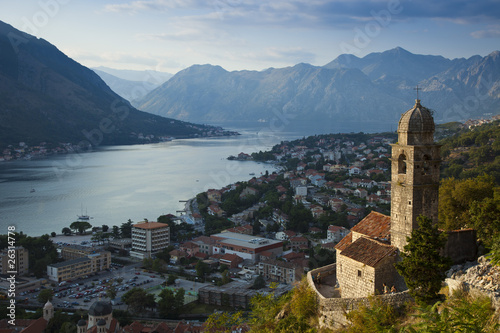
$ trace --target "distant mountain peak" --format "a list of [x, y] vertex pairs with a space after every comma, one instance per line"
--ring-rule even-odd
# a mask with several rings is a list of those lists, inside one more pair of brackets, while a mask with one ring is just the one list
[[[362, 58], [348, 54], [341, 55], [329, 64], [319, 67], [304, 63], [282, 68], [271, 68], [261, 71], [238, 71], [228, 72], [213, 65], [195, 65], [180, 72], [167, 82], [136, 102], [140, 108], [153, 113], [184, 120], [208, 122], [241, 121], [272, 121], [273, 117], [289, 123], [311, 124], [322, 126], [342, 121], [394, 122], [411, 104], [415, 97], [414, 86], [422, 87], [422, 98], [430, 108], [437, 110], [438, 121], [457, 120], [461, 117], [472, 116], [470, 112], [457, 112], [454, 107], [465, 104], [463, 98], [474, 95], [474, 90], [485, 75], [491, 75], [495, 82], [500, 81], [500, 72], [494, 68], [500, 63], [496, 52], [486, 58], [449, 60], [441, 56], [413, 54], [400, 46], [380, 53], [371, 53]], [[474, 114], [500, 111], [500, 94], [492, 93], [482, 101]], [[290, 115], [290, 119], [280, 118], [282, 114]]]

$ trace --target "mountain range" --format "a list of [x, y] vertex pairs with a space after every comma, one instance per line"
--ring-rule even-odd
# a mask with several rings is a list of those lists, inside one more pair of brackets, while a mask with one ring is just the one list
[[122, 97], [130, 101], [141, 98], [171, 78], [173, 75], [169, 73], [150, 70], [141, 71], [135, 70], [125, 70], [115, 69], [101, 66], [92, 69], [95, 73], [99, 75], [104, 82], [115, 92]]
[[169, 119], [137, 110], [127, 101], [115, 93], [97, 74], [68, 57], [47, 41], [22, 32], [0, 21], [0, 148], [22, 141], [32, 145], [42, 142], [60, 143], [59, 142], [102, 144], [116, 144], [145, 142], [139, 137], [147, 136], [151, 137], [166, 136], [186, 137], [200, 134], [211, 129], [176, 120]]
[[439, 56], [413, 54], [398, 47], [381, 53], [372, 53], [362, 58], [351, 55], [341, 55], [331, 62], [323, 66], [315, 66], [303, 63], [284, 68], [271, 68], [261, 71], [227, 71], [219, 66], [207, 65], [195, 65], [179, 72], [166, 82], [140, 99], [132, 102], [135, 106], [145, 111], [182, 120], [203, 122], [248, 121], [272, 122], [281, 121], [312, 126], [330, 126], [340, 122], [396, 123], [403, 112], [413, 105], [418, 93], [423, 105], [433, 110], [436, 121], [441, 122], [461, 120], [500, 113], [500, 52], [496, 51], [484, 57], [476, 56], [466, 59], [449, 59]]

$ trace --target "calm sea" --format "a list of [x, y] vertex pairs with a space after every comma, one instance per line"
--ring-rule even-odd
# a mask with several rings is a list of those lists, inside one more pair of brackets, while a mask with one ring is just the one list
[[7, 226], [14, 225], [18, 231], [34, 236], [60, 231], [78, 218], [83, 212], [93, 217], [90, 222], [93, 226], [108, 225], [120, 225], [130, 219], [135, 222], [147, 219], [152, 221], [162, 214], [175, 213], [185, 207], [179, 200], [186, 200], [210, 188], [221, 188], [230, 183], [249, 180], [252, 176], [275, 170], [272, 165], [247, 161], [227, 161], [227, 157], [242, 152], [249, 153], [268, 149], [283, 140], [290, 140], [314, 133], [314, 131], [304, 132], [286, 132], [273, 131], [261, 126], [251, 130], [239, 130], [242, 136], [221, 138], [174, 140], [170, 142], [144, 145], [101, 147], [94, 152], [56, 156], [41, 160], [0, 162], [0, 234], [7, 234]]

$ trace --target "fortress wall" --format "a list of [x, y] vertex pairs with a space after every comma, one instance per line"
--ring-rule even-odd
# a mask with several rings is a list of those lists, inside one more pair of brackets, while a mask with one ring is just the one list
[[[349, 311], [356, 310], [369, 304], [369, 299], [365, 297], [359, 298], [326, 298], [319, 293], [313, 281], [312, 276], [316, 276], [321, 271], [321, 276], [335, 274], [335, 264], [331, 264], [308, 272], [307, 276], [307, 280], [311, 288], [316, 292], [319, 305], [319, 319], [320, 327], [323, 327], [332, 329], [341, 327], [349, 324], [345, 316]], [[381, 298], [383, 301], [396, 307], [401, 306], [412, 299], [407, 290], [398, 293], [375, 296]]]

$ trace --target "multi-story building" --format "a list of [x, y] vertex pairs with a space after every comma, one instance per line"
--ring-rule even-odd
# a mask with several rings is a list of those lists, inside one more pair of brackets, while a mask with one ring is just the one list
[[23, 275], [28, 273], [29, 267], [29, 253], [22, 245], [10, 250], [6, 249], [0, 252], [0, 274], [9, 274], [6, 272], [17, 272], [18, 275]]
[[349, 230], [341, 226], [331, 225], [328, 227], [327, 234], [327, 241], [330, 242], [338, 242], [346, 236], [349, 232]]
[[267, 260], [259, 262], [258, 267], [258, 273], [266, 279], [278, 282], [287, 284], [291, 284], [300, 279], [304, 271], [300, 266], [293, 263], [272, 259]]
[[132, 226], [132, 248], [130, 252], [130, 255], [139, 259], [150, 258], [165, 248], [167, 248], [170, 242], [170, 229], [168, 225], [163, 223], [144, 221], [146, 222], [139, 223]]
[[61, 257], [65, 260], [69, 260], [83, 257], [87, 257], [88, 255], [98, 253], [102, 253], [104, 248], [102, 247], [90, 247], [79, 245], [66, 245], [68, 246], [63, 246], [61, 250]]
[[87, 257], [83, 257], [74, 259], [49, 265], [47, 267], [47, 273], [49, 280], [57, 282], [61, 282], [71, 280], [85, 276], [93, 273], [91, 269], [92, 265], [92, 260]]
[[71, 280], [108, 269], [111, 263], [111, 252], [107, 251], [96, 252], [94, 253], [89, 253], [85, 256], [82, 252], [80, 257], [53, 264], [47, 266], [47, 273], [49, 280], [59, 282]]
[[283, 251], [283, 242], [265, 238], [261, 238], [249, 235], [230, 232], [226, 232], [217, 234], [209, 236], [217, 242], [213, 247], [213, 254], [235, 254], [244, 259], [249, 259], [255, 262], [259, 260], [262, 252], [270, 252], [277, 256], [281, 255]]

